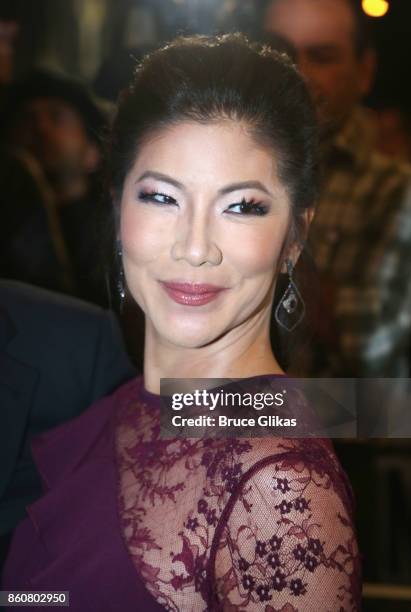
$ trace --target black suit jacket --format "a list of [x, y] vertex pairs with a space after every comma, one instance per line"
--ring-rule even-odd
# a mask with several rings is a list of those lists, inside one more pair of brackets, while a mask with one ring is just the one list
[[126, 353], [118, 324], [113, 314], [91, 304], [13, 281], [0, 280], [0, 534], [3, 538], [3, 557], [5, 552], [7, 536], [25, 514], [25, 506], [41, 495], [41, 482], [31, 457], [30, 444], [32, 437], [78, 415], [97, 399], [107, 394], [126, 380], [136, 375]]

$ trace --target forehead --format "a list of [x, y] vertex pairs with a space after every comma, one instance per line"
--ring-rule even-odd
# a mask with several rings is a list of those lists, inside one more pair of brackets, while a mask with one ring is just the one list
[[258, 179], [275, 184], [277, 180], [275, 154], [271, 149], [258, 144], [248, 133], [242, 124], [227, 120], [226, 121], [203, 124], [192, 122], [182, 122], [154, 133], [139, 147], [139, 151], [131, 172], [136, 174], [148, 169], [169, 174], [184, 182], [188, 186], [192, 183], [220, 187], [225, 181]]
[[67, 101], [56, 96], [39, 96], [26, 100], [22, 105], [22, 109], [27, 112], [50, 112], [59, 110], [60, 111], [70, 112], [77, 116], [78, 114], [77, 110]]
[[266, 16], [266, 28], [271, 31], [279, 32], [289, 39], [297, 48], [321, 45], [330, 45], [353, 46], [353, 36], [355, 27], [354, 18], [351, 8], [346, 0], [276, 0], [269, 5]]

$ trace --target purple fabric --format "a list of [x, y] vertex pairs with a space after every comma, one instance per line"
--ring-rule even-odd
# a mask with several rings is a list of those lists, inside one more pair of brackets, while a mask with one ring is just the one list
[[3, 590], [70, 591], [70, 612], [129, 612], [138, 610], [150, 612], [165, 610], [152, 597], [139, 579], [124, 544], [119, 527], [117, 504], [117, 473], [113, 448], [113, 430], [111, 426], [115, 404], [108, 398], [97, 403], [78, 418], [37, 438], [33, 444], [33, 454], [48, 491], [42, 498], [28, 507], [29, 518], [23, 521], [16, 531], [4, 572], [2, 586]]
[[[179, 610], [259, 610], [260, 602], [272, 601], [266, 610], [307, 610], [306, 601], [311, 605], [323, 587], [325, 596], [341, 600], [340, 610], [359, 610], [361, 574], [352, 522], [353, 502], [350, 487], [328, 440], [273, 441], [278, 447], [244, 441], [179, 440], [174, 442], [159, 440], [159, 396], [146, 391], [141, 377], [122, 386], [111, 396], [97, 402], [78, 418], [36, 438], [33, 444], [33, 454], [44, 483], [45, 496], [28, 507], [28, 518], [16, 530], [1, 587], [6, 590], [69, 591], [71, 612], [154, 612], [166, 609]], [[227, 547], [232, 544], [231, 558], [236, 560], [228, 575], [216, 575], [216, 557], [225, 537]], [[165, 541], [155, 541], [156, 513], [171, 535], [172, 555]], [[237, 545], [236, 535], [252, 524], [255, 534]], [[286, 575], [283, 560], [291, 549], [295, 557], [294, 568]], [[208, 532], [203, 542], [209, 542], [202, 551], [196, 533], [197, 525], [201, 525], [201, 534]], [[338, 524], [330, 523], [329, 503], [338, 513]], [[235, 556], [247, 542], [247, 561]], [[195, 487], [185, 496], [185, 484], [197, 483], [198, 500]], [[330, 579], [318, 578], [317, 567], [326, 570]], [[153, 565], [152, 551], [159, 551], [159, 566]], [[130, 465], [135, 478], [135, 488], [130, 487]], [[257, 483], [266, 488], [264, 504]], [[151, 487], [158, 480], [162, 486], [154, 493]], [[126, 497], [131, 490], [135, 503], [134, 507]], [[304, 499], [305, 487], [310, 487], [311, 497]], [[180, 571], [183, 564], [187, 572], [176, 574], [175, 563]], [[322, 517], [328, 517], [318, 537]], [[168, 492], [174, 477], [177, 486]], [[136, 493], [146, 490], [147, 494], [139, 498]], [[335, 552], [325, 554], [324, 545]], [[172, 516], [172, 533], [167, 525]], [[218, 566], [222, 567], [227, 560], [220, 559]], [[349, 562], [352, 568], [348, 573], [345, 564]]]

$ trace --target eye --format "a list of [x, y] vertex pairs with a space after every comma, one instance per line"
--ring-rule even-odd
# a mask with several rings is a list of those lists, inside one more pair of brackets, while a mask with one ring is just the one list
[[138, 198], [142, 201], [148, 202], [152, 202], [156, 204], [164, 205], [174, 205], [178, 202], [172, 197], [160, 192], [152, 192], [142, 191], [138, 193]]
[[334, 49], [327, 49], [329, 48], [323, 49], [320, 48], [316, 49], [312, 49], [309, 54], [310, 59], [314, 62], [320, 64], [332, 64], [338, 62], [340, 58], [338, 51]]
[[[262, 202], [257, 202], [253, 199], [247, 200], [243, 198], [240, 203], [230, 205], [228, 209], [229, 213], [244, 215], [256, 215], [261, 216], [266, 215], [268, 211], [268, 207], [262, 204]], [[239, 212], [232, 212], [236, 207]]]

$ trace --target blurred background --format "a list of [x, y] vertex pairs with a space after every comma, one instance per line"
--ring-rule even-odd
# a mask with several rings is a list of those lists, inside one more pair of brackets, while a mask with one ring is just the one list
[[[148, 48], [171, 39], [178, 33], [210, 33], [240, 30], [255, 38], [260, 34], [262, 16], [269, 1], [263, 0], [1, 0], [0, 15], [4, 19], [17, 20], [18, 32], [15, 41], [15, 75], [19, 75], [33, 65], [41, 64], [80, 78], [94, 87], [97, 93], [115, 100], [119, 88], [129, 79], [130, 57], [137, 57]], [[379, 57], [377, 79], [369, 102], [401, 109], [408, 121], [411, 98], [411, 4], [406, 0], [364, 0], [359, 0], [367, 13], [382, 16], [368, 17]]]
[[[254, 41], [263, 38], [263, 18], [268, 0], [0, 0], [0, 107], [2, 119], [2, 139], [11, 129], [15, 138], [27, 136], [29, 123], [46, 121], [44, 108], [37, 104], [13, 132], [14, 110], [26, 97], [69, 100], [72, 113], [62, 105], [47, 109], [64, 124], [68, 152], [63, 151], [66, 175], [62, 177], [56, 161], [61, 150], [57, 147], [37, 155], [12, 155], [4, 147], [0, 183], [0, 274], [76, 295], [107, 307], [113, 305], [105, 264], [89, 275], [91, 252], [95, 259], [109, 206], [102, 196], [102, 181], [96, 179], [101, 157], [101, 142], [96, 136], [102, 134], [111, 117], [117, 96], [130, 80], [135, 62], [152, 49], [180, 34], [243, 31]], [[353, 485], [357, 502], [357, 520], [360, 544], [364, 559], [364, 610], [411, 610], [411, 446], [408, 439], [336, 440], [336, 449]], [[376, 150], [403, 162], [411, 162], [411, 2], [407, 0], [359, 0], [358, 5], [367, 17], [378, 59], [374, 85], [364, 101], [374, 122]], [[141, 327], [128, 336], [131, 351], [142, 344]], [[49, 156], [46, 173], [37, 161]], [[10, 202], [16, 202], [16, 192], [23, 205], [10, 208]], [[87, 126], [85, 132], [77, 120], [80, 115]], [[42, 217], [34, 204], [40, 200]], [[125, 319], [135, 317], [126, 310]], [[17, 85], [29, 73], [30, 78]]]

